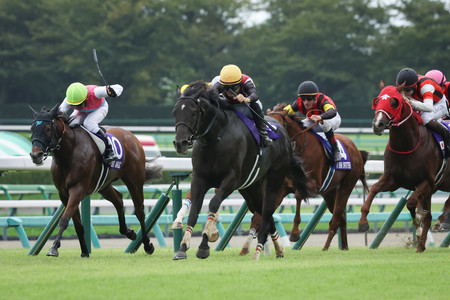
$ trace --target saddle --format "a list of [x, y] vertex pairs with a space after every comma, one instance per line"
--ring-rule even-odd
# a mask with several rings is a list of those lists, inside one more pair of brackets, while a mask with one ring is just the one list
[[[115, 169], [119, 170], [123, 162], [124, 157], [123, 152], [123, 146], [119, 139], [118, 139], [111, 134], [107, 133], [106, 132], [107, 137], [111, 140], [113, 147], [112, 147], [114, 152], [120, 157], [116, 160], [110, 163], [109, 168]], [[98, 148], [102, 156], [105, 154], [106, 144], [105, 146], [105, 141], [98, 135], [91, 132], [84, 127], [85, 126], [80, 125], [80, 127], [86, 131], [92, 139]]]

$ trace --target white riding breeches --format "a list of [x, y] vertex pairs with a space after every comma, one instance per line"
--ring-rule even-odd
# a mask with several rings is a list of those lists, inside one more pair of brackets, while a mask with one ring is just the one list
[[105, 118], [108, 112], [109, 108], [108, 102], [104, 101], [104, 104], [99, 108], [91, 112], [85, 112], [76, 110], [71, 114], [70, 119], [70, 125], [82, 125], [88, 130], [93, 133], [97, 133], [100, 129], [98, 124]]
[[[341, 122], [341, 118], [338, 112], [335, 117], [331, 119], [329, 119], [323, 120], [323, 124], [319, 123], [316, 124], [312, 129], [317, 132], [328, 132], [332, 128], [334, 132], [335, 131], [340, 127]], [[314, 124], [314, 122], [308, 118], [302, 121], [305, 127], [308, 127]]]
[[422, 118], [423, 122], [423, 125], [426, 125], [429, 121], [434, 120], [438, 120], [436, 121], [441, 122], [443, 116], [444, 117], [448, 112], [447, 103], [447, 99], [444, 95], [441, 100], [433, 105], [433, 111], [429, 112], [423, 112], [423, 110], [420, 114]]

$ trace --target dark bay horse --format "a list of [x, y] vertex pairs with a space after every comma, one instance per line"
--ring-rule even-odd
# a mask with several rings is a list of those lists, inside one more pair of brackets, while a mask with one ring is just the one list
[[[389, 141], [384, 154], [384, 172], [377, 182], [371, 186], [367, 199], [361, 209], [361, 218], [359, 222], [359, 231], [365, 231], [369, 229], [367, 218], [372, 201], [377, 193], [387, 191], [394, 191], [401, 187], [414, 192], [407, 201], [407, 207], [417, 228], [416, 233], [419, 237], [417, 248], [417, 252], [423, 252], [425, 249], [427, 233], [431, 225], [432, 218], [430, 210], [431, 206], [431, 198], [435, 190], [450, 191], [450, 168], [448, 162], [442, 158], [440, 147], [430, 131], [424, 126], [419, 124], [417, 117], [408, 101], [404, 100], [402, 94], [393, 86], [387, 86], [381, 90], [380, 94], [374, 99], [373, 106], [375, 110], [375, 116], [373, 120], [372, 127], [375, 134], [381, 135], [385, 129], [389, 129]], [[423, 228], [419, 227], [423, 220]]]
[[[51, 249], [47, 252], [47, 256], [59, 256], [58, 250], [63, 232], [67, 227], [71, 217], [80, 243], [82, 257], [90, 257], [84, 237], [84, 230], [80, 217], [79, 205], [83, 198], [97, 191], [107, 200], [113, 204], [118, 214], [120, 232], [132, 240], [136, 239], [136, 233], [126, 225], [123, 207], [122, 194], [111, 185], [113, 181], [120, 179], [125, 183], [131, 195], [134, 204], [136, 216], [140, 223], [143, 234], [143, 242], [146, 253], [153, 254], [154, 247], [146, 233], [145, 222], [143, 185], [145, 181], [160, 178], [161, 174], [161, 167], [153, 165], [151, 169], [147, 163], [143, 149], [139, 141], [131, 132], [118, 128], [110, 128], [109, 132], [123, 144], [123, 161], [119, 169], [114, 169], [104, 165], [99, 149], [89, 134], [81, 127], [71, 128], [68, 124], [66, 115], [58, 113], [59, 105], [50, 110], [44, 108], [38, 113], [34, 111], [34, 121], [31, 127], [32, 137], [32, 150], [30, 155], [34, 164], [40, 165], [50, 152], [54, 155], [51, 168], [52, 179], [59, 193], [60, 198], [66, 209], [59, 222], [59, 231]], [[101, 172], [108, 169], [107, 173]]]
[[[284, 103], [276, 105], [272, 111], [268, 110], [268, 115], [278, 120], [286, 129], [290, 137], [295, 143], [296, 147], [295, 149], [296, 153], [301, 159], [303, 168], [309, 180], [308, 185], [309, 192], [314, 195], [321, 195], [326, 202], [328, 208], [333, 215], [329, 224], [328, 237], [322, 250], [327, 250], [338, 228], [340, 228], [342, 241], [341, 246], [341, 250], [348, 250], [348, 246], [346, 230], [346, 206], [348, 199], [358, 180], [362, 182], [364, 189], [368, 190], [364, 168], [366, 162], [368, 157], [368, 152], [358, 150], [354, 143], [347, 137], [340, 134], [335, 134], [337, 140], [338, 140], [346, 147], [351, 163], [351, 169], [347, 170], [342, 170], [336, 169], [335, 173], [327, 187], [324, 186], [330, 167], [330, 158], [327, 157], [324, 149], [320, 141], [312, 131], [304, 128], [300, 118], [293, 114], [289, 114], [283, 109], [286, 105]], [[297, 209], [294, 221], [294, 226], [298, 228], [300, 221], [300, 204], [297, 200]]]
[[196, 224], [205, 194], [211, 188], [218, 188], [209, 205], [209, 216], [202, 235], [203, 239], [197, 252], [197, 257], [204, 258], [209, 257], [209, 250], [208, 241], [213, 242], [218, 239], [218, 233], [217, 226], [218, 216], [217, 212], [222, 201], [231, 194], [234, 190], [238, 190], [245, 200], [250, 211], [259, 213], [262, 217], [258, 232], [258, 243], [253, 259], [258, 260], [269, 232], [274, 243], [277, 257], [282, 257], [285, 253], [277, 232], [272, 215], [275, 210], [275, 206], [277, 195], [285, 177], [290, 178], [304, 199], [308, 197], [306, 186], [306, 177], [301, 167], [299, 159], [293, 156], [293, 150], [286, 132], [282, 126], [274, 119], [268, 118], [278, 128], [277, 132], [281, 137], [275, 140], [273, 145], [260, 150], [254, 138], [247, 127], [232, 110], [233, 106], [224, 101], [212, 90], [208, 90], [205, 82], [198, 81], [191, 84], [178, 99], [173, 110], [174, 117], [176, 124], [176, 134], [174, 145], [178, 154], [185, 155], [189, 147], [193, 144], [192, 156], [193, 172], [191, 186], [192, 203], [185, 233], [180, 245], [180, 250], [175, 254], [174, 259], [183, 259], [187, 257], [186, 253], [188, 249], [193, 228]]

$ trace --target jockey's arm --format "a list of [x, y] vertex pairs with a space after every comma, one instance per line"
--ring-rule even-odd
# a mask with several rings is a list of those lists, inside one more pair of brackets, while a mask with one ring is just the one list
[[[105, 86], [99, 86], [94, 89], [94, 93], [96, 97], [100, 99], [104, 97], [108, 97], [111, 96], [107, 91], [107, 87]], [[123, 88], [122, 86], [118, 84], [108, 86], [115, 92], [116, 96], [116, 97], [120, 96], [123, 90]]]
[[70, 104], [67, 102], [67, 98], [64, 98], [63, 102], [60, 104], [59, 111], [65, 114], [69, 113], [68, 112], [71, 108]]
[[431, 98], [425, 98], [422, 102], [414, 99], [410, 99], [410, 102], [412, 106], [415, 110], [427, 112], [429, 112], [433, 111], [433, 99]]
[[249, 102], [255, 102], [259, 100], [259, 97], [257, 93], [256, 88], [252, 80], [247, 80], [243, 86], [243, 92], [247, 94], [246, 97], [247, 98], [251, 101]]
[[323, 120], [331, 119], [335, 117], [337, 114], [337, 112], [335, 108], [330, 104], [326, 104], [324, 107], [324, 110], [325, 112], [321, 114], [320, 115]]

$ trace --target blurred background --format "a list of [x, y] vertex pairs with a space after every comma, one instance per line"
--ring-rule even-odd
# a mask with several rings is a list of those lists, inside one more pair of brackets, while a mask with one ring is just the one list
[[258, 0], [172, 0], [168, 1], [156, 0], [24, 0], [18, 1], [0, 0], [0, 124], [31, 124], [32, 116], [28, 104], [39, 110], [43, 105], [52, 107], [63, 100], [67, 86], [74, 81], [90, 84], [103, 85], [93, 59], [92, 48], [96, 48], [103, 75], [110, 84], [118, 83], [124, 85], [124, 92], [120, 98], [110, 99], [110, 112], [102, 124], [115, 125], [148, 125], [171, 126], [173, 122], [171, 111], [176, 100], [176, 87], [200, 79], [209, 81], [218, 74], [224, 64], [235, 63], [254, 80], [264, 107], [269, 108], [280, 102], [292, 103], [296, 98], [298, 85], [305, 80], [314, 80], [322, 92], [330, 96], [335, 102], [343, 119], [341, 127], [370, 127], [372, 118], [371, 101], [378, 93], [380, 80], [394, 85], [397, 72], [404, 67], [410, 67], [423, 74], [430, 69], [438, 68], [446, 74], [450, 66], [450, 5], [449, 1], [418, 0], [382, 1], [356, 0], [304, 0], [300, 1]]

